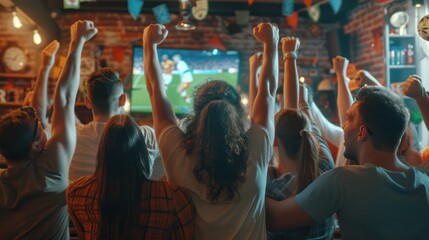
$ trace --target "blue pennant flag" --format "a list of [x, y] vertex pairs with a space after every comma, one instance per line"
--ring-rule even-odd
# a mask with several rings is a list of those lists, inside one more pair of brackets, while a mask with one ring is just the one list
[[334, 14], [337, 14], [340, 9], [340, 8], [342, 4], [342, 0], [329, 0], [329, 2], [334, 12]]
[[285, 16], [289, 16], [293, 15], [294, 9], [294, 0], [283, 0], [282, 9], [282, 15]]
[[128, 10], [131, 15], [134, 19], [135, 20], [137, 20], [138, 17], [144, 4], [144, 1], [142, 0], [128, 0]]
[[156, 18], [158, 23], [163, 24], [167, 23], [171, 21], [171, 17], [170, 16], [169, 11], [166, 4], [165, 3], [160, 5], [159, 5], [153, 8], [153, 12]]

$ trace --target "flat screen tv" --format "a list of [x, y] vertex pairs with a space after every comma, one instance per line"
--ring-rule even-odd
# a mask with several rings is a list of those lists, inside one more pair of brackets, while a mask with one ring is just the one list
[[[240, 55], [235, 51], [201, 50], [175, 49], [159, 48], [158, 54], [161, 68], [163, 72], [166, 93], [171, 103], [176, 114], [186, 114], [192, 111], [191, 97], [196, 85], [209, 79], [222, 79], [237, 87], [239, 75], [238, 76]], [[150, 101], [144, 78], [143, 57], [143, 50], [141, 46], [133, 46], [133, 65], [132, 84], [130, 106], [130, 111], [148, 113], [152, 112]]]

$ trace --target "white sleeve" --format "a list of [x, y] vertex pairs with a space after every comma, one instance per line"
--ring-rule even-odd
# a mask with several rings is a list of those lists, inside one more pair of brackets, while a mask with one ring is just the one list
[[342, 144], [343, 134], [344, 136], [343, 130], [342, 128], [332, 123], [328, 120], [326, 118], [314, 102], [313, 102], [311, 106], [311, 110], [314, 120], [315, 121], [323, 136], [325, 138], [331, 143], [338, 147], [341, 142]]

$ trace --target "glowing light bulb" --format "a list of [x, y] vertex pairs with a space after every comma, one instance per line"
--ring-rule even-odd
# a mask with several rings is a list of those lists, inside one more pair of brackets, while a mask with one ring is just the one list
[[305, 82], [305, 78], [304, 77], [300, 77], [299, 80], [300, 83], [304, 83]]
[[13, 18], [13, 26], [16, 28], [20, 28], [22, 27], [22, 23], [20, 19], [17, 15], [15, 11], [12, 12]]
[[39, 45], [42, 41], [40, 34], [39, 35], [38, 30], [34, 30], [33, 41], [35, 44]]
[[125, 113], [129, 113], [130, 111], [130, 103], [128, 99], [128, 97], [124, 105], [124, 109]]

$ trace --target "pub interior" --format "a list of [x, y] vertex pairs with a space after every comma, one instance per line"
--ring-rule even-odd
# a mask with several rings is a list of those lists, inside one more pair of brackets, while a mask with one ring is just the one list
[[0, 0], [0, 239], [386, 239], [428, 239], [429, 213], [429, 54], [429, 0], [80, 0]]

